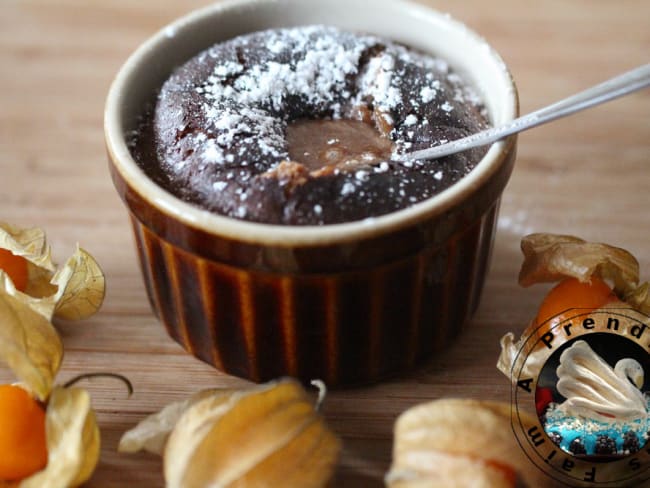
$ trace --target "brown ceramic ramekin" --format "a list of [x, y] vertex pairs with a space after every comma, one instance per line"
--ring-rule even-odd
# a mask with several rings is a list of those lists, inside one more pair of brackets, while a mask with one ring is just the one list
[[173, 338], [194, 355], [226, 372], [259, 382], [286, 374], [305, 379], [323, 378], [330, 386], [368, 382], [409, 370], [451, 342], [477, 307], [489, 260], [499, 201], [514, 164], [516, 141], [513, 136], [492, 146], [477, 167], [457, 184], [430, 199], [403, 210], [365, 221], [323, 226], [279, 226], [245, 222], [213, 214], [177, 199], [154, 183], [133, 160], [125, 140], [148, 101], [175, 67], [208, 46], [236, 35], [274, 27], [327, 23], [351, 30], [374, 33], [441, 56], [479, 88], [494, 125], [515, 118], [518, 108], [516, 89], [502, 60], [481, 38], [448, 16], [415, 4], [388, 0], [351, 0], [243, 0], [218, 3], [180, 19], [144, 43], [125, 63], [109, 91], [105, 115], [105, 131], [112, 178], [130, 213], [143, 274], [152, 307]]

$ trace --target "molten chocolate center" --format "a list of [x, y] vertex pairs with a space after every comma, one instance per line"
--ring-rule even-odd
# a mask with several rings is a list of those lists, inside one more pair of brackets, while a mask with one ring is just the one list
[[318, 172], [327, 168], [353, 168], [359, 165], [366, 165], [389, 160], [393, 151], [392, 142], [367, 123], [354, 120], [300, 120], [289, 125], [287, 129], [288, 150], [291, 160], [301, 164], [311, 172]]

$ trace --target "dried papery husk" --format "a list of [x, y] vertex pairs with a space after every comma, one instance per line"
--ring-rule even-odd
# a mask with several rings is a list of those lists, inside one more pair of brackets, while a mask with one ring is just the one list
[[297, 381], [287, 379], [224, 395], [214, 395], [194, 403], [182, 415], [169, 438], [164, 454], [164, 473], [168, 487], [263, 487], [290, 486], [307, 488], [324, 486], [331, 476], [340, 450], [340, 441], [326, 426], [321, 416], [316, 411], [312, 401]]
[[54, 313], [65, 318], [84, 318], [95, 312], [101, 305], [104, 294], [104, 278], [95, 261], [85, 251], [78, 249], [65, 265], [51, 278], [57, 292], [49, 297], [37, 298], [19, 291], [5, 272], [0, 269], [0, 359], [7, 363], [19, 380], [23, 382], [39, 400], [45, 400], [48, 396], [61, 363], [63, 355], [63, 347], [59, 336], [50, 321]]
[[[517, 482], [533, 487], [554, 486], [534, 466], [520, 447], [511, 427], [511, 404], [464, 399], [443, 399], [415, 406], [401, 414], [395, 423], [392, 465], [384, 480], [389, 488], [406, 488], [440, 486], [451, 488], [471, 486], [476, 487], [513, 488]], [[526, 425], [535, 425], [536, 419], [520, 411], [520, 420]]]
[[[534, 323], [527, 328], [518, 340], [515, 340], [515, 335], [511, 332], [506, 333], [500, 340], [501, 352], [497, 362], [497, 367], [500, 371], [514, 382], [516, 377], [534, 377], [542, 368], [546, 360], [544, 355], [538, 354], [532, 354], [536, 349], [540, 350], [547, 347], [537, 340], [548, 330], [547, 326], [538, 327], [536, 323]], [[557, 344], [560, 345], [566, 339], [562, 336], [557, 338]]]
[[90, 478], [98, 462], [100, 449], [100, 436], [94, 412], [91, 407], [89, 394], [84, 389], [56, 387], [52, 390], [46, 411], [46, 433], [47, 439], [48, 461], [46, 468], [21, 481], [20, 488], [32, 488], [55, 487], [69, 488], [81, 485]]
[[[497, 363], [497, 369], [510, 379], [515, 378], [520, 370], [522, 370], [519, 376], [530, 377], [530, 372], [539, 370], [543, 366], [540, 361], [536, 361], [535, 355], [528, 358], [529, 353], [532, 349], [532, 344], [528, 340], [531, 334], [537, 335], [536, 331], [528, 327], [519, 339], [515, 341], [515, 335], [511, 332], [506, 333], [500, 340], [501, 351]], [[527, 357], [529, 362], [526, 364]]]
[[105, 289], [104, 276], [98, 264], [90, 254], [78, 247], [74, 253], [62, 267], [58, 268], [52, 261], [50, 248], [47, 244], [44, 231], [38, 228], [22, 229], [6, 223], [0, 223], [0, 248], [8, 250], [27, 261], [28, 273], [27, 284], [24, 293], [13, 287], [9, 292], [26, 303], [49, 320], [54, 316], [72, 320], [87, 318], [99, 309], [103, 301]]
[[639, 286], [635, 289], [627, 293], [623, 298], [624, 301], [628, 303], [634, 308], [639, 311], [645, 314], [650, 315], [650, 283], [645, 282]]
[[28, 277], [24, 292], [17, 289], [11, 278], [0, 269], [0, 360], [6, 362], [26, 390], [46, 405], [46, 423], [48, 463], [45, 469], [15, 484], [0, 484], [0, 486], [17, 486], [29, 488], [54, 487], [73, 487], [84, 483], [92, 474], [99, 458], [99, 432], [88, 393], [80, 389], [53, 386], [55, 377], [60, 367], [63, 355], [63, 347], [60, 337], [51, 322], [53, 316], [66, 319], [83, 319], [96, 312], [103, 302], [105, 285], [103, 273], [92, 256], [79, 247], [63, 267], [57, 269], [51, 258], [51, 253], [43, 231], [39, 229], [23, 229], [0, 222], [0, 248], [8, 250], [26, 260]]
[[0, 271], [0, 359], [10, 367], [16, 376], [37, 399], [44, 401], [48, 397], [63, 357], [63, 345], [57, 332], [49, 321], [13, 293], [15, 289], [11, 281], [4, 272]]
[[105, 291], [105, 279], [100, 267], [91, 255], [81, 248], [77, 248], [75, 252], [66, 262], [51, 278], [49, 283], [54, 293], [41, 297], [34, 297], [15, 290], [14, 294], [50, 321], [53, 317], [71, 320], [78, 320], [90, 317], [99, 310], [103, 302]]
[[61, 269], [59, 269], [52, 279], [52, 283], [57, 286], [57, 292], [52, 298], [54, 305], [54, 317], [72, 320], [79, 320], [87, 318], [96, 313], [102, 305], [105, 293], [105, 280], [103, 272], [94, 258], [82, 248], [78, 247], [75, 252]]
[[522, 239], [521, 248], [524, 255], [524, 260], [519, 276], [519, 284], [525, 287], [536, 283], [560, 281], [565, 278], [572, 277], [584, 282], [588, 281], [594, 276], [611, 281], [618, 296], [623, 297], [637, 288], [639, 277], [639, 265], [634, 256], [624, 249], [600, 243], [591, 243], [574, 236], [537, 233], [526, 236]]
[[163, 409], [147, 417], [132, 429], [124, 433], [120, 440], [118, 447], [118, 452], [131, 453], [146, 451], [155, 454], [162, 455], [169, 436], [184, 412], [191, 406], [204, 399], [212, 397], [226, 397], [232, 394], [236, 390], [222, 389], [207, 389], [196, 393], [187, 399], [166, 405]]
[[28, 279], [25, 294], [38, 298], [51, 295], [56, 292], [56, 288], [49, 282], [57, 268], [52, 260], [50, 248], [47, 244], [45, 233], [42, 229], [36, 228], [23, 229], [0, 221], [0, 248], [8, 250], [15, 255], [20, 256], [27, 261]]
[[[566, 278], [575, 278], [582, 282], [590, 281], [592, 277], [608, 280], [614, 284], [614, 291], [620, 300], [613, 299], [607, 303], [603, 304], [601, 308], [633, 308], [644, 313], [650, 313], [650, 296], [648, 282], [638, 286], [639, 276], [639, 265], [634, 256], [624, 249], [600, 243], [590, 243], [573, 236], [537, 233], [529, 235], [523, 238], [521, 243], [524, 259], [519, 276], [519, 283], [523, 286], [529, 286], [537, 283], [561, 281]], [[521, 371], [521, 375], [530, 376], [530, 372], [539, 370], [543, 365], [538, 363], [544, 358], [531, 355], [535, 347], [542, 348], [546, 347], [537, 340], [566, 317], [564, 314], [540, 324], [533, 320], [517, 341], [513, 333], [507, 333], [501, 340], [501, 353], [497, 365], [498, 369], [510, 378], [513, 371]], [[569, 337], [558, 337], [556, 344], [559, 345]]]
[[52, 260], [50, 247], [47, 244], [45, 233], [42, 229], [36, 228], [23, 229], [5, 222], [0, 222], [0, 248], [7, 249], [16, 255], [21, 256], [34, 265], [40, 268], [47, 270], [52, 274], [56, 268]]

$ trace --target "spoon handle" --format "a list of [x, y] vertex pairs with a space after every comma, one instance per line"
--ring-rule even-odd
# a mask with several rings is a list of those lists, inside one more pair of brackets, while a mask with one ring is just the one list
[[650, 63], [637, 68], [615, 77], [593, 87], [500, 126], [487, 129], [474, 134], [433, 147], [404, 154], [399, 159], [433, 159], [492, 143], [512, 134], [520, 132], [591, 107], [611, 100], [650, 86]]

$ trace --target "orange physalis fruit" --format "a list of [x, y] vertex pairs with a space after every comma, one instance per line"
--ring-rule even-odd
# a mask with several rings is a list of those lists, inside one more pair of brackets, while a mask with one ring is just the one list
[[37, 401], [24, 389], [14, 385], [0, 385], [0, 480], [10, 481], [23, 479], [44, 468], [47, 463], [47, 451], [45, 427], [45, 411]]
[[13, 282], [15, 287], [20, 291], [25, 291], [28, 280], [28, 267], [27, 260], [21, 256], [16, 255], [6, 249], [0, 248], [0, 269], [4, 270], [9, 276]]
[[571, 309], [585, 309], [584, 312], [590, 311], [599, 308], [608, 303], [618, 300], [611, 288], [607, 283], [598, 277], [592, 276], [590, 281], [586, 282], [582, 282], [575, 278], [566, 278], [549, 291], [542, 303], [539, 309], [536, 319], [536, 323], [540, 325], [552, 318], [558, 316], [558, 321], [564, 321], [560, 314]]
[[494, 469], [501, 474], [505, 483], [513, 488], [516, 488], [518, 485], [518, 477], [517, 473], [513, 467], [504, 463], [493, 460], [488, 459], [483, 461], [486, 465]]

